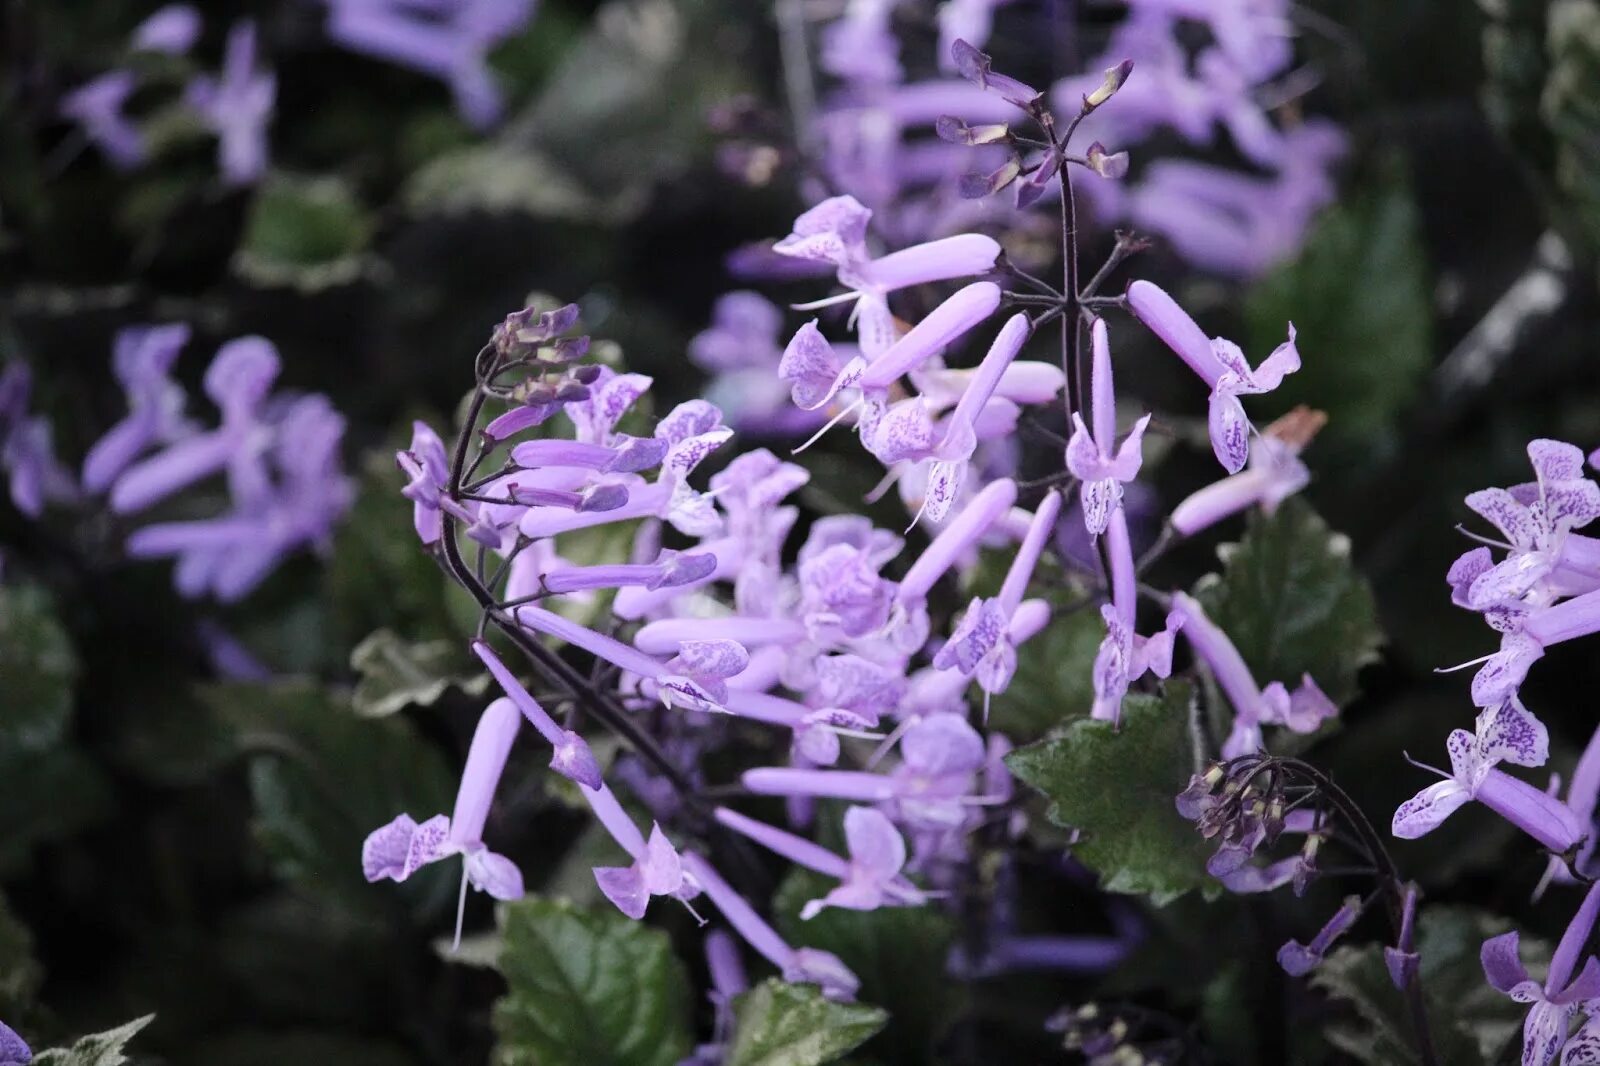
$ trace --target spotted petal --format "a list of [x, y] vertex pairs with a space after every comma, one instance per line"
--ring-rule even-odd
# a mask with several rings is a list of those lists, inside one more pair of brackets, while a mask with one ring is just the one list
[[1444, 780], [1429, 786], [1396, 809], [1392, 824], [1393, 835], [1402, 839], [1417, 839], [1434, 829], [1456, 810], [1470, 799], [1470, 793], [1459, 783], [1453, 780]]
[[1505, 703], [1481, 711], [1477, 718], [1476, 728], [1483, 760], [1491, 762], [1506, 761], [1523, 767], [1536, 767], [1544, 765], [1548, 758], [1548, 733], [1543, 723], [1523, 706], [1519, 700], [1513, 698]]

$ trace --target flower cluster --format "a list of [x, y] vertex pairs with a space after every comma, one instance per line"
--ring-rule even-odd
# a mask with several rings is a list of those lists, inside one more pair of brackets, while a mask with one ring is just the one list
[[[266, 171], [269, 155], [267, 134], [277, 99], [276, 73], [263, 67], [257, 22], [247, 18], [230, 25], [219, 71], [207, 71], [187, 61], [204, 30], [201, 12], [190, 4], [172, 4], [160, 9], [133, 30], [124, 61], [63, 95], [57, 110], [117, 170], [132, 170], [148, 163], [157, 146], [157, 120], [180, 114], [196, 122], [218, 140], [218, 169], [227, 185], [253, 185]], [[327, 0], [327, 37], [346, 48], [441, 80], [451, 88], [460, 116], [480, 130], [496, 123], [505, 109], [500, 88], [486, 58], [492, 47], [523, 29], [533, 16], [533, 0], [450, 0], [420, 4], [407, 0]], [[175, 90], [146, 117], [136, 117], [129, 107], [135, 95], [146, 96], [149, 89]], [[167, 64], [155, 65], [143, 61], [152, 54], [167, 57]]]
[[0, 453], [14, 503], [26, 514], [37, 518], [46, 502], [100, 501], [111, 514], [130, 520], [217, 476], [225, 481], [229, 506], [211, 517], [149, 522], [130, 532], [124, 546], [130, 558], [175, 558], [175, 584], [182, 595], [231, 602], [250, 594], [288, 555], [307, 547], [324, 551], [351, 502], [351, 486], [343, 474], [340, 451], [345, 422], [324, 395], [273, 394], [281, 363], [273, 344], [259, 336], [240, 337], [221, 346], [205, 372], [202, 389], [221, 414], [217, 426], [208, 429], [186, 415], [187, 397], [170, 372], [190, 333], [186, 324], [127, 327], [116, 336], [112, 368], [127, 397], [128, 414], [95, 442], [86, 453], [79, 482], [53, 457], [48, 421], [27, 414], [30, 378], [25, 363], [11, 363], [0, 376]]
[[[1309, 677], [1259, 687], [1239, 652], [1190, 596], [1141, 590], [1125, 506], [1127, 485], [1139, 476], [1148, 414], [1119, 432], [1109, 323], [1096, 312], [1126, 304], [1210, 389], [1213, 447], [1229, 476], [1194, 497], [1183, 533], [1194, 533], [1256, 503], [1269, 509], [1308, 480], [1298, 456], [1323, 419], [1305, 409], [1257, 434], [1239, 397], [1268, 392], [1300, 364], [1293, 336], [1254, 369], [1231, 341], [1209, 339], [1165, 292], [1139, 281], [1125, 299], [1056, 291], [1008, 268], [996, 239], [965, 231], [884, 251], [879, 213], [851, 195], [835, 195], [806, 210], [771, 251], [833, 277], [838, 290], [797, 310], [848, 307], [853, 343], [830, 341], [819, 316], [782, 342], [782, 313], [753, 293], [732, 293], [718, 305], [716, 324], [693, 341], [691, 359], [725, 374], [716, 394], [734, 398], [738, 429], [762, 435], [847, 422], [929, 536], [922, 548], [856, 514], [803, 518], [791, 497], [810, 480], [806, 470], [761, 447], [741, 452], [701, 483], [697, 468], [735, 436], [724, 410], [704, 399], [686, 401], [652, 420], [645, 411], [651, 379], [590, 362], [576, 307], [518, 312], [496, 328], [476, 361], [477, 385], [454, 447], [422, 422], [398, 458], [419, 539], [478, 603], [496, 638], [472, 645], [505, 696], [482, 712], [453, 817], [401, 815], [369, 836], [362, 860], [367, 878], [404, 880], [424, 864], [461, 854], [463, 884], [503, 899], [521, 895], [522, 874], [484, 844], [485, 814], [522, 716], [533, 725], [628, 863], [594, 868], [597, 887], [627, 917], [642, 918], [654, 897], [713, 904], [733, 930], [789, 979], [813, 981], [837, 999], [854, 995], [856, 980], [836, 958], [786, 945], [735, 888], [723, 855], [753, 844], [834, 882], [801, 911], [922, 906], [957, 890], [974, 860], [974, 835], [1006, 840], [1016, 831], [1006, 737], [988, 728], [988, 705], [1011, 688], [1020, 647], [1048, 625], [1053, 607], [1035, 589], [1065, 519], [1062, 487], [1026, 495], [1007, 446], [1026, 407], [1066, 399], [1072, 438], [1062, 441], [1060, 485], [1077, 490], [1081, 528], [1104, 547], [1104, 639], [1094, 665], [1095, 717], [1117, 722], [1124, 697], [1146, 675], [1168, 677], [1179, 632], [1234, 706], [1224, 757], [1255, 757], [1269, 724], [1309, 733], [1338, 710]], [[1050, 138], [1042, 161], [1018, 163], [1019, 177], [1072, 201], [1068, 166], [1108, 167], [1102, 151], [1078, 158], [1042, 95], [994, 71], [988, 59], [958, 40], [955, 57], [964, 74], [1030, 116]], [[736, 792], [785, 800], [787, 827], [703, 799], [702, 757], [752, 723], [786, 738], [787, 759], [741, 771]], [[1205, 824], [1225, 838], [1217, 872], [1246, 892], [1292, 881], [1295, 871], [1250, 864], [1259, 844], [1285, 829], [1323, 839], [1310, 811], [1267, 822], [1235, 805]], [[1040, 944], [1013, 932], [962, 964], [975, 968], [1041, 965], [1076, 972], [1112, 964], [1137, 934]], [[513, 645], [570, 706], [621, 736], [629, 750], [604, 767], [581, 735], [541, 708], [498, 646]], [[998, 588], [947, 616], [936, 592], [947, 575], [968, 576], [989, 546], [1005, 546], [1008, 566]], [[1066, 330], [1062, 365], [1019, 358], [1045, 320], [1088, 325], [1090, 389], [1068, 387], [1081, 376], [1074, 330]], [[578, 566], [561, 557], [561, 537], [608, 526], [630, 544], [624, 558]], [[803, 836], [826, 799], [843, 805], [843, 852]], [[1108, 102], [1130, 77], [1121, 64], [1084, 101], [1077, 120]], [[1166, 607], [1164, 627], [1147, 637], [1136, 629], [1141, 596]], [[868, 62], [875, 44], [833, 34], [834, 59]], [[1011, 306], [970, 369], [952, 357]], [[652, 819], [648, 834], [610, 789], [624, 782]], [[587, 676], [564, 661], [562, 649], [594, 661]], [[1022, 279], [1045, 294], [1008, 292], [1001, 283]], [[969, 715], [968, 691], [982, 692], [983, 715]]]
[[[221, 68], [216, 74], [194, 70], [173, 106], [190, 114], [218, 139], [218, 167], [226, 183], [247, 186], [261, 177], [267, 162], [266, 132], [277, 99], [275, 74], [260, 68], [256, 24], [246, 18], [230, 26]], [[128, 114], [129, 99], [154, 75], [141, 73], [135, 63], [108, 70], [66, 95], [60, 102], [60, 115], [78, 125], [83, 135], [116, 169], [131, 169], [147, 163], [152, 146], [146, 130]], [[201, 36], [202, 20], [197, 8], [175, 3], [156, 12], [136, 29], [129, 43], [130, 60], [140, 53], [158, 53], [173, 57], [186, 57]]]
[[[1534, 769], [1548, 762], [1549, 745], [1546, 727], [1522, 702], [1519, 690], [1529, 670], [1550, 645], [1600, 631], [1600, 542], [1576, 532], [1600, 517], [1600, 488], [1584, 474], [1585, 454], [1572, 444], [1540, 438], [1526, 447], [1536, 480], [1504, 489], [1491, 488], [1469, 494], [1465, 505], [1492, 525], [1504, 540], [1471, 535], [1484, 543], [1459, 557], [1446, 575], [1454, 604], [1481, 615], [1500, 636], [1500, 650], [1466, 666], [1481, 664], [1470, 689], [1478, 710], [1474, 731], [1454, 730], [1447, 739], [1451, 771], [1434, 770], [1442, 777], [1395, 810], [1392, 832], [1402, 838], [1421, 837], [1470, 800], [1477, 800], [1552, 853], [1545, 881], [1573, 882], [1587, 874], [1596, 836], [1592, 818], [1600, 788], [1600, 743], [1591, 741], [1563, 801], [1552, 786], [1548, 793], [1499, 769], [1500, 762]], [[1563, 1064], [1600, 1062], [1600, 1021], [1590, 1020], [1569, 1044], [1572, 1018], [1600, 993], [1600, 963], [1591, 957], [1576, 978], [1577, 962], [1600, 909], [1600, 896], [1591, 890], [1568, 927], [1543, 985], [1528, 979], [1517, 957], [1517, 933], [1508, 933], [1483, 944], [1483, 966], [1491, 985], [1520, 1002], [1533, 1004], [1525, 1022], [1523, 1062], [1545, 1066], [1561, 1054]]]

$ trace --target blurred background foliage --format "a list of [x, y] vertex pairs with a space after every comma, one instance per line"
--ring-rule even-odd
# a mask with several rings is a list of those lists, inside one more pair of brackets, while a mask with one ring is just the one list
[[[483, 688], [460, 640], [475, 620], [416, 546], [389, 456], [415, 416], [447, 423], [488, 327], [535, 290], [582, 301], [589, 331], [618, 342], [629, 368], [656, 375], [659, 405], [695, 393], [682, 352], [729, 281], [723, 257], [740, 244], [785, 233], [798, 204], [790, 174], [751, 188], [718, 170], [706, 112], [744, 92], [781, 104], [775, 29], [767, 6], [728, 0], [545, 0], [531, 27], [493, 56], [512, 96], [511, 119], [485, 140], [459, 122], [442, 87], [324, 44], [316, 3], [207, 4], [209, 35], [235, 15], [256, 14], [280, 75], [271, 177], [249, 192], [219, 187], [206, 146], [175, 124], [159, 165], [121, 177], [71, 146], [41, 101], [103, 67], [148, 8], [120, 0], [7, 1], [0, 43], [0, 349], [32, 363], [63, 454], [78, 455], [121, 402], [105, 371], [113, 330], [132, 321], [184, 319], [196, 324], [195, 351], [248, 331], [273, 339], [295, 387], [327, 391], [347, 416], [360, 497], [326, 564], [301, 559], [240, 608], [181, 602], [161, 569], [119, 560], [111, 520], [63, 536], [0, 508], [0, 1018], [63, 1039], [156, 1013], [134, 1046], [153, 1060], [209, 1066], [267, 1063], [436, 1064], [502, 1062], [669, 1063], [709, 1031], [692, 922], [675, 912], [645, 928], [588, 907], [594, 834], [521, 749], [490, 828], [553, 901], [511, 908], [502, 945], [474, 900], [467, 965], [440, 956], [456, 883], [437, 867], [399, 889], [367, 887], [356, 867], [362, 836], [394, 813], [446, 810]], [[1333, 420], [1307, 457], [1317, 480], [1276, 522], [1309, 524], [1315, 534], [1250, 527], [1253, 554], [1221, 568], [1214, 536], [1171, 553], [1151, 580], [1181, 586], [1214, 571], [1217, 610], [1251, 595], [1250, 564], [1301, 574], [1318, 596], [1339, 585], [1306, 662], [1337, 662], [1351, 709], [1315, 756], [1380, 819], [1416, 786], [1398, 753], [1432, 753], [1466, 717], [1465, 681], [1431, 672], [1490, 650], [1479, 620], [1450, 608], [1442, 575], [1465, 544], [1454, 532], [1467, 490], [1524, 480], [1529, 437], [1600, 442], [1600, 312], [1592, 268], [1600, 247], [1600, 4], [1592, 0], [1485, 0], [1444, 10], [1428, 0], [1317, 0], [1305, 8], [1307, 50], [1324, 75], [1308, 106], [1345, 124], [1355, 141], [1338, 197], [1297, 257], [1248, 287], [1198, 278], [1157, 247], [1135, 266], [1202, 310], [1205, 325], [1264, 353], [1295, 320], [1306, 367], [1273, 400], [1325, 407]], [[1264, 960], [1317, 909], [1307, 900], [1202, 903], [1193, 893], [1149, 913], [1146, 946], [1102, 988], [1193, 1016], [1223, 1062], [1403, 1061], [1384, 1002], [1373, 998], [1374, 949], [1348, 948], [1310, 989], [1287, 982]], [[935, 911], [793, 918], [814, 887], [796, 874], [776, 892], [779, 927], [846, 958], [889, 1026], [854, 1062], [1031, 1061], [1050, 1053], [1041, 1018], [1089, 989], [1064, 978], [946, 982], [939, 961], [962, 930]], [[1527, 904], [1537, 861], [1504, 863], [1504, 826], [1467, 818], [1396, 852], [1433, 901], [1471, 903], [1553, 936], [1561, 906]], [[1096, 621], [1068, 614], [1030, 654], [995, 720], [1025, 741], [1087, 712]], [[1553, 766], [1564, 773], [1591, 731], [1600, 660], [1580, 646], [1552, 651], [1523, 691], [1553, 730]], [[740, 1013], [744, 1062], [769, 1062], [760, 1040], [783, 1025], [843, 1026], [859, 1044], [885, 1023], [758, 986]], [[1042, 853], [1023, 856], [1027, 926], [1082, 932], [1106, 925], [1093, 893], [1052, 873]], [[1192, 390], [1139, 330], [1118, 328], [1119, 379], [1158, 410], [1196, 410]], [[816, 511], [848, 508], [877, 475], [842, 435], [803, 460], [828, 474], [806, 496]], [[197, 634], [221, 623], [284, 676], [273, 683], [215, 683]], [[1431, 924], [1444, 1003], [1476, 963], [1467, 932], [1497, 920], [1445, 908]], [[1343, 1018], [1328, 1041], [1275, 1030], [1260, 1005], [1319, 995]], [[1210, 474], [1205, 450], [1173, 448], [1148, 469], [1162, 509]], [[1494, 1005], [1461, 1009], [1461, 1054], [1495, 1062]], [[556, 972], [572, 952], [598, 959], [592, 983]], [[1353, 564], [1317, 570], [1332, 528]], [[553, 1029], [588, 1018], [581, 1055]], [[999, 28], [1026, 41], [1030, 4]], [[616, 1018], [616, 996], [650, 1008]]]

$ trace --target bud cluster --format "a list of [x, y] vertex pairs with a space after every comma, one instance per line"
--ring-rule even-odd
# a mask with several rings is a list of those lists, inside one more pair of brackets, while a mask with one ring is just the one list
[[1317, 873], [1316, 857], [1326, 833], [1325, 821], [1316, 810], [1297, 810], [1296, 824], [1290, 825], [1290, 811], [1304, 806], [1304, 796], [1291, 803], [1287, 775], [1271, 758], [1249, 756], [1223, 763], [1214, 763], [1193, 776], [1175, 804], [1180, 815], [1194, 822], [1203, 837], [1220, 843], [1207, 865], [1208, 871], [1226, 883], [1244, 881], [1239, 875], [1258, 869], [1247, 865], [1263, 846], [1272, 848], [1286, 830], [1303, 832], [1306, 837], [1297, 857], [1284, 863], [1283, 881], [1291, 883], [1296, 894], [1301, 896]]
[[1060, 1035], [1063, 1048], [1080, 1054], [1089, 1066], [1173, 1066], [1186, 1060], [1183, 1041], [1161, 1033], [1150, 1022], [1157, 1017], [1144, 1009], [1129, 1007], [1114, 1007], [1089, 1003], [1063, 1008], [1047, 1021], [1047, 1029]]
[[551, 310], [539, 310], [536, 304], [511, 314], [495, 326], [489, 342], [494, 358], [488, 365], [485, 385], [504, 372], [519, 367], [530, 371], [529, 375], [506, 388], [490, 389], [501, 398], [524, 406], [516, 420], [518, 429], [541, 422], [565, 403], [583, 402], [591, 397], [590, 387], [598, 380], [603, 368], [596, 363], [578, 364], [590, 354], [590, 338], [586, 335], [566, 336], [577, 324], [580, 310], [576, 304], [567, 304]]

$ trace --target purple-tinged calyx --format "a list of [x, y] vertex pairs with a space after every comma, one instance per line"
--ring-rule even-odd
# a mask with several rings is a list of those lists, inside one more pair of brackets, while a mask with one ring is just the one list
[[1346, 932], [1360, 916], [1364, 907], [1361, 897], [1353, 895], [1345, 898], [1340, 908], [1307, 945], [1291, 939], [1279, 949], [1277, 960], [1284, 971], [1291, 976], [1302, 976], [1316, 967], [1336, 940]]

